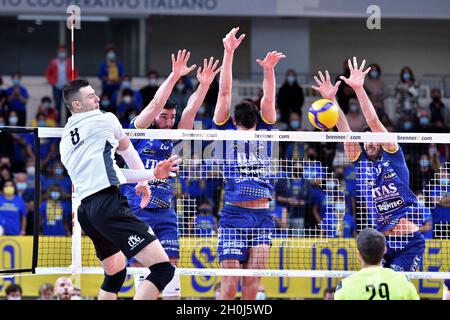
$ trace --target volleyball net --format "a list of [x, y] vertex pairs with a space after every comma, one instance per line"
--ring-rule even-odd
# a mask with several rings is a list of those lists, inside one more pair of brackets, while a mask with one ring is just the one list
[[[177, 272], [184, 275], [225, 276], [344, 277], [360, 269], [355, 238], [360, 230], [389, 222], [380, 220], [378, 212], [383, 212], [385, 217], [399, 208], [406, 208], [403, 219], [397, 223], [396, 232], [386, 236], [388, 246], [396, 251], [406, 250], [417, 227], [426, 239], [427, 247], [416, 273], [405, 271], [410, 278], [450, 279], [450, 218], [450, 137], [444, 134], [394, 133], [357, 133], [269, 131], [167, 130], [125, 130], [131, 139], [161, 140], [173, 142], [173, 154], [178, 154], [183, 160], [176, 178], [158, 182], [151, 186], [153, 201], [161, 207], [174, 209], [179, 237], [178, 241], [160, 236], [163, 245], [179, 246], [179, 260]], [[69, 273], [103, 274], [90, 239], [84, 235], [76, 218], [76, 211], [79, 201], [74, 192], [59, 201], [52, 197], [62, 189], [46, 183], [41, 192], [40, 209], [41, 228], [38, 240], [36, 274]], [[343, 145], [349, 142], [356, 148], [364, 148], [372, 143], [399, 142], [407, 169], [398, 157], [381, 154], [394, 163], [395, 172], [383, 171], [383, 179], [394, 181], [380, 188], [375, 179], [383, 165], [362, 157], [352, 163], [348, 159]], [[50, 224], [61, 226], [61, 221], [71, 221], [70, 231], [67, 235], [55, 236], [42, 231]], [[252, 264], [242, 264], [240, 269], [222, 268], [220, 262], [232, 258], [245, 259], [250, 253], [253, 257]], [[59, 140], [62, 129], [39, 128], [39, 139], [45, 142]], [[397, 190], [395, 178], [401, 178], [414, 194], [405, 196], [405, 190]], [[170, 204], [159, 200], [159, 192], [172, 192]], [[438, 259], [439, 268], [428, 268], [426, 264], [431, 259]], [[128, 268], [129, 273], [142, 273], [140, 268]], [[70, 207], [72, 220], [66, 213]], [[161, 223], [168, 216], [160, 215]], [[437, 253], [429, 247], [440, 248]], [[161, 143], [162, 152], [167, 144]], [[60, 169], [56, 162], [52, 167]]]

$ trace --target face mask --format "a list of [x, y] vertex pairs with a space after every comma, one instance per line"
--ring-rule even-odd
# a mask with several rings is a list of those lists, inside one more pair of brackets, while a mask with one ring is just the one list
[[133, 101], [132, 100], [131, 96], [125, 96], [123, 99], [123, 100], [125, 104], [129, 104]]
[[54, 200], [58, 200], [60, 197], [60, 192], [55, 191], [51, 191], [53, 192], [50, 192], [50, 197]]
[[14, 79], [13, 78], [12, 83], [14, 86], [19, 86], [20, 84], [20, 80], [18, 79]]
[[446, 178], [443, 178], [440, 180], [442, 186], [443, 185], [449, 185], [450, 183], [450, 179]]
[[148, 82], [149, 85], [155, 87], [153, 86], [157, 86], [157, 80], [152, 78], [153, 79], [149, 79]]
[[101, 104], [103, 107], [108, 107], [110, 105], [110, 101], [108, 100], [103, 100], [102, 99]]
[[424, 206], [425, 205], [425, 201], [424, 200], [420, 198], [419, 200], [418, 198], [418, 203], [420, 206]]
[[8, 295], [7, 300], [21, 300], [21, 296], [9, 296]]
[[38, 126], [41, 127], [45, 127], [46, 125], [46, 121], [44, 120], [39, 120], [38, 122]]
[[429, 124], [429, 120], [428, 117], [421, 117], [419, 121], [420, 124], [424, 126], [427, 126]]
[[110, 60], [114, 60], [116, 57], [115, 53], [111, 51], [112, 52], [108, 52], [107, 55], [107, 59]]
[[378, 78], [379, 74], [380, 73], [376, 70], [371, 70], [370, 73], [370, 77], [373, 78]]
[[123, 89], [129, 89], [131, 85], [130, 82], [131, 81], [123, 81], [122, 86]]
[[177, 90], [179, 91], [183, 91], [185, 87], [186, 86], [182, 83], [178, 83], [176, 86]]
[[429, 160], [427, 159], [422, 159], [424, 160], [420, 160], [420, 166], [423, 167], [428, 167], [429, 165]]
[[296, 77], [291, 75], [289, 76], [287, 76], [287, 81], [290, 85], [291, 84], [295, 83], [296, 79]]
[[15, 190], [15, 188], [11, 186], [7, 186], [5, 187], [4, 188], [4, 194], [8, 196], [10, 196], [14, 194]]
[[32, 176], [36, 175], [35, 174], [35, 167], [27, 167], [26, 169], [27, 175]]
[[81, 300], [83, 299], [79, 296], [72, 296], [70, 300]]
[[9, 124], [15, 126], [13, 125], [17, 125], [18, 121], [18, 117], [14, 116], [11, 116], [9, 119]]
[[336, 206], [336, 210], [339, 212], [344, 212], [345, 210], [345, 203], [341, 202], [339, 203], [337, 203]]
[[354, 112], [358, 112], [359, 110], [359, 109], [358, 105], [353, 104], [349, 106], [350, 110], [350, 111]]
[[408, 72], [404, 72], [402, 76], [403, 80], [407, 81], [411, 79], [411, 74]]
[[409, 130], [412, 129], [413, 125], [412, 122], [405, 122], [404, 125], [405, 130]]
[[220, 291], [215, 291], [215, 299], [218, 300], [220, 299]]
[[266, 298], [266, 296], [264, 292], [257, 292], [256, 299], [257, 300], [265, 300]]
[[300, 128], [300, 121], [298, 120], [294, 120], [290, 121], [290, 124], [291, 128], [296, 129]]
[[330, 190], [334, 189], [336, 185], [334, 181], [327, 181], [326, 184], [327, 189]]
[[206, 108], [203, 106], [202, 105], [199, 109], [199, 113], [202, 114], [204, 114], [206, 112]]
[[58, 58], [62, 60], [66, 58], [67, 56], [66, 52], [62, 51], [60, 52], [58, 52]]
[[131, 114], [128, 116], [128, 120], [130, 121], [133, 120], [136, 116], [136, 114]]
[[56, 168], [55, 171], [55, 175], [60, 176], [63, 174], [63, 169], [61, 168]]
[[51, 102], [46, 101], [46, 102], [43, 103], [43, 107], [47, 109], [50, 109], [52, 107]]
[[27, 183], [25, 182], [19, 182], [21, 183], [16, 183], [17, 188], [19, 191], [23, 191], [27, 189]]

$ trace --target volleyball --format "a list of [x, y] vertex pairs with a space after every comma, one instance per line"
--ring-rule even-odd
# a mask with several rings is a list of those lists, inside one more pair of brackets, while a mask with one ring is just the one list
[[319, 99], [310, 106], [308, 116], [311, 123], [314, 127], [319, 129], [324, 130], [332, 128], [337, 124], [339, 117], [339, 113], [338, 108], [334, 102], [330, 100], [326, 99]]

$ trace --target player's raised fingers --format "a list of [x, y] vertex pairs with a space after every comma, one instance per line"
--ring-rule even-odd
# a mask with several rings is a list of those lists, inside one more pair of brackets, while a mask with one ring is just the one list
[[221, 66], [213, 73], [216, 75], [221, 71], [223, 66]]
[[326, 81], [330, 81], [330, 76], [328, 70], [326, 70], [325, 73]]
[[318, 85], [319, 86], [323, 85], [322, 84], [321, 80], [320, 82], [319, 80], [316, 75], [315, 77], [314, 75], [314, 79]]
[[348, 66], [350, 71], [353, 71], [353, 66], [351, 62], [351, 59], [348, 59]]
[[217, 59], [212, 67], [213, 70], [215, 70], [220, 61]]
[[364, 67], [366, 63], [366, 61], [367, 60], [363, 59], [362, 63], [359, 69], [359, 70], [363, 71]]
[[325, 79], [321, 71], [319, 71], [320, 80], [323, 82], [325, 82]]
[[354, 69], [358, 69], [357, 60], [355, 56], [353, 58], [353, 65]]

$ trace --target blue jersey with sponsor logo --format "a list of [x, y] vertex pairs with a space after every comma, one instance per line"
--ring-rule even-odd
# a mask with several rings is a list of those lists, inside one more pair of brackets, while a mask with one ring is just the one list
[[409, 172], [402, 149], [398, 145], [398, 151], [391, 153], [382, 149], [381, 157], [372, 163], [363, 149], [356, 162], [357, 168], [357, 177], [359, 190], [362, 194], [363, 201], [365, 201], [369, 216], [373, 214], [374, 222], [378, 231], [385, 231], [391, 229], [397, 225], [400, 219], [406, 216], [411, 206], [417, 202], [417, 198], [409, 187]]
[[[245, 201], [250, 201], [267, 198], [272, 200], [273, 188], [273, 179], [270, 178], [270, 159], [272, 151], [272, 147], [270, 142], [252, 141], [223, 141], [223, 154], [218, 156], [223, 160], [223, 170], [225, 181], [225, 202], [231, 203]], [[214, 124], [212, 129], [227, 130], [237, 130], [230, 117], [228, 120], [221, 124]], [[259, 115], [256, 130], [271, 130], [273, 125], [264, 121], [261, 115]]]
[[[146, 169], [150, 169], [154, 168], [158, 162], [166, 160], [171, 156], [174, 144], [172, 140], [148, 139], [135, 139], [130, 141], [132, 141], [133, 145], [139, 154]], [[149, 181], [149, 185], [151, 190], [151, 196], [147, 208], [151, 209], [160, 208], [168, 208], [172, 206], [173, 192], [173, 186], [172, 188], [173, 178], [167, 179]], [[140, 208], [141, 197], [136, 195], [135, 188], [135, 184], [127, 184], [124, 188], [124, 195], [128, 198], [128, 202], [131, 208]], [[134, 122], [136, 118], [131, 121], [129, 128], [132, 129], [136, 129]]]

